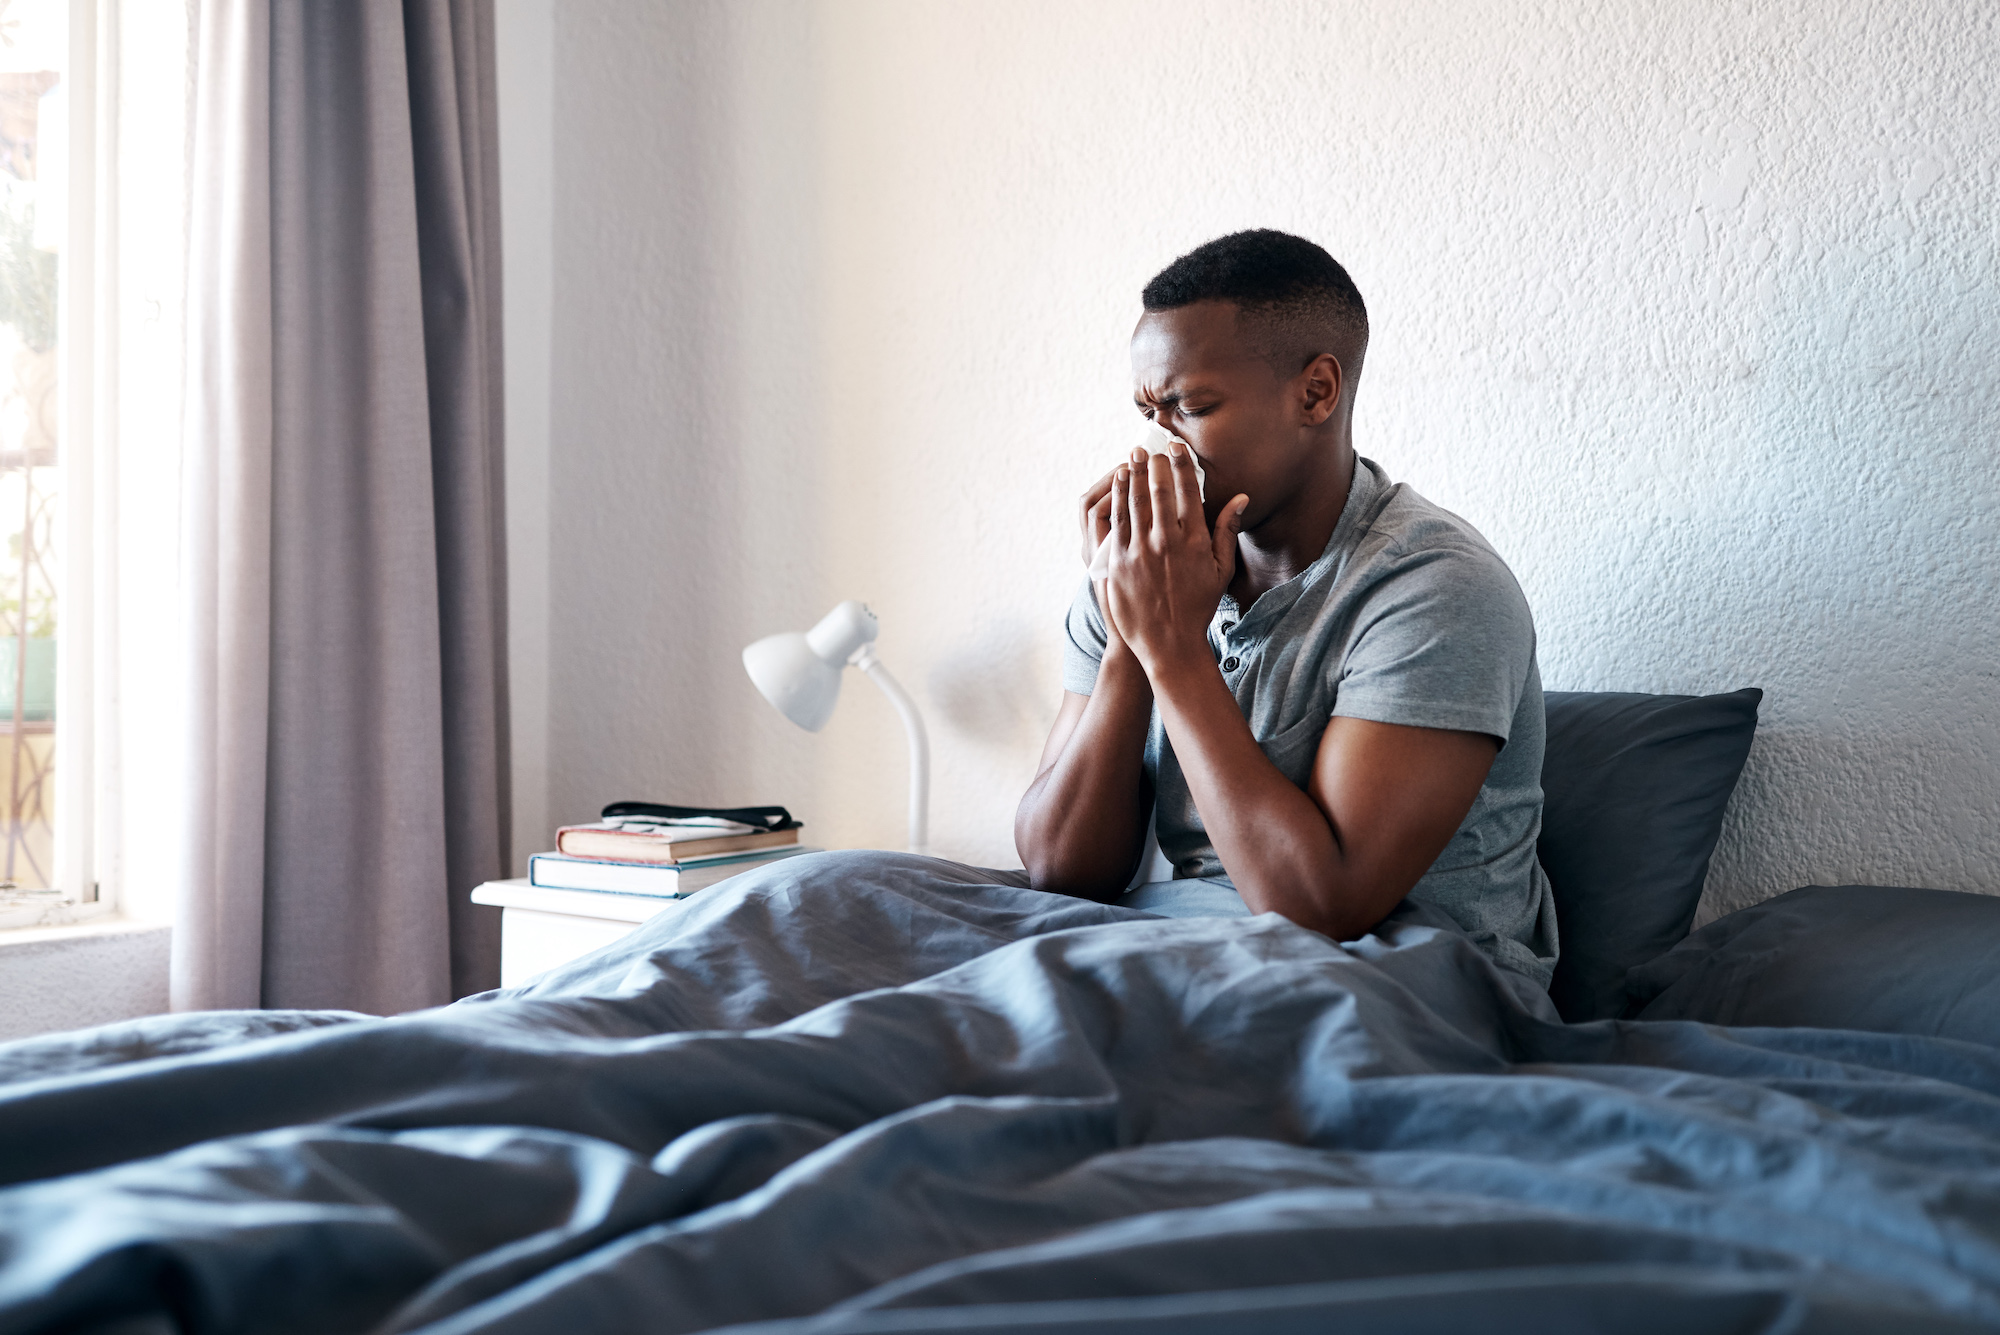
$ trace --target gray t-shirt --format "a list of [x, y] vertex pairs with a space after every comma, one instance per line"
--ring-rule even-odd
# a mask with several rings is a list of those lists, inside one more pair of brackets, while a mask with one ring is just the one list
[[[1558, 954], [1553, 894], [1535, 853], [1541, 822], [1545, 718], [1533, 623], [1525, 598], [1506, 564], [1470, 524], [1387, 477], [1377, 463], [1358, 458], [1349, 498], [1322, 555], [1302, 573], [1260, 596], [1245, 614], [1225, 595], [1208, 630], [1211, 647], [1259, 746], [1286, 778], [1305, 788], [1325, 729], [1333, 716], [1490, 734], [1503, 744], [1462, 826], [1409, 895], [1446, 913], [1496, 962], [1548, 985]], [[1178, 879], [1226, 877], [1154, 709], [1144, 762], [1155, 789], [1157, 838]], [[1063, 685], [1079, 695], [1092, 692], [1107, 641], [1103, 620], [1087, 578], [1068, 613]]]

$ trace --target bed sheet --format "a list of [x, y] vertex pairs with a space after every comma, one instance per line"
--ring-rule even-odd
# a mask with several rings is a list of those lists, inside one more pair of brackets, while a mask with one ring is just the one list
[[1681, 1022], [1560, 1023], [1544, 996], [1414, 909], [1344, 946], [1275, 918], [1169, 919], [1035, 893], [1012, 877], [894, 853], [791, 858], [703, 893], [607, 949], [519, 988], [404, 1017], [277, 1013], [170, 1016], [0, 1049], [0, 1331], [549, 1331], [1317, 1330], [1338, 1319], [1369, 1330], [1956, 1330], [2000, 1325], [2000, 1051], [1967, 1042], [1816, 1030], [1727, 1030]]

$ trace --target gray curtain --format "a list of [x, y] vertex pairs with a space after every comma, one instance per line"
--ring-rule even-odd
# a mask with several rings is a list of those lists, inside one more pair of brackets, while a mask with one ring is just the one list
[[491, 0], [201, 0], [195, 41], [183, 570], [189, 630], [188, 816], [172, 974], [175, 1007], [337, 1007], [392, 1014], [498, 985], [498, 912], [469, 904], [473, 886], [505, 874], [508, 797], [498, 200]]

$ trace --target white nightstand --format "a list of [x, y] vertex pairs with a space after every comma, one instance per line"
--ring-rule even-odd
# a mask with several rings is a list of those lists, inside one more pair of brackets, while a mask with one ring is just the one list
[[644, 921], [685, 904], [685, 900], [600, 892], [540, 888], [524, 878], [485, 883], [472, 892], [473, 903], [502, 907], [501, 986], [510, 987], [626, 936]]

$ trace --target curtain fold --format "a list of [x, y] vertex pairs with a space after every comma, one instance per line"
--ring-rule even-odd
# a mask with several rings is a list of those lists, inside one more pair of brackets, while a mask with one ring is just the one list
[[504, 873], [507, 771], [497, 161], [490, 0], [200, 0], [191, 160], [183, 572], [189, 675], [187, 834], [171, 975], [175, 1007], [340, 1007], [391, 1014], [497, 985], [498, 913], [469, 905], [471, 887]]

